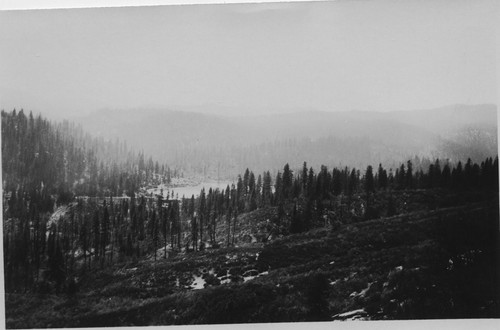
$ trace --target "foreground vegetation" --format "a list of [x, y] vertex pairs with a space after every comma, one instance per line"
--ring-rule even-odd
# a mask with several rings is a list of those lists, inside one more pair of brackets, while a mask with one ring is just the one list
[[[404, 211], [396, 216], [334, 225], [276, 239], [268, 243], [242, 242], [240, 246], [193, 252], [180, 252], [171, 258], [154, 261], [151, 256], [121, 263], [81, 275], [71, 292], [26, 294], [9, 292], [6, 296], [6, 320], [8, 328], [147, 325], [302, 321], [357, 319], [480, 318], [500, 317], [498, 251], [498, 194], [463, 193], [461, 197], [441, 190], [422, 191], [409, 191], [396, 198], [397, 211]], [[265, 222], [261, 212], [256, 211], [247, 215], [250, 221]], [[437, 205], [429, 207], [426, 199], [434, 199]], [[199, 278], [206, 284], [202, 287], [194, 285]]]

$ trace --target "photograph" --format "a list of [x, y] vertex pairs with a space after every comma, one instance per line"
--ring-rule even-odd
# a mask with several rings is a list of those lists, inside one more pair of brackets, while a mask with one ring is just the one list
[[15, 329], [173, 326], [217, 326], [246, 329], [342, 328], [348, 325], [432, 328], [430, 321], [450, 321], [454, 329], [500, 325], [500, 249], [498, 131], [500, 4], [494, 0], [343, 0], [333, 1], [285, 1], [135, 4], [59, 8], [1, 6], [0, 12], [1, 207], [0, 328]]

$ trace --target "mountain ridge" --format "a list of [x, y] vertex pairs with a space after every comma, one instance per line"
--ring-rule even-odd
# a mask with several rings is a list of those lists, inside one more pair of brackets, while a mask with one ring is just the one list
[[[261, 163], [258, 169], [273, 169], [275, 165], [298, 160], [290, 156], [276, 149], [284, 141], [295, 141], [298, 145], [303, 140], [310, 140], [314, 144], [304, 152], [321, 163], [326, 163], [327, 159], [347, 157], [356, 160], [351, 166], [364, 166], [368, 163], [386, 160], [397, 154], [395, 161], [403, 161], [416, 155], [422, 157], [435, 157], [466, 161], [462, 157], [474, 149], [473, 157], [477, 160], [497, 154], [497, 106], [492, 104], [476, 105], [450, 105], [434, 109], [407, 111], [379, 112], [363, 111], [345, 111], [331, 112], [318, 110], [289, 113], [255, 114], [247, 116], [225, 116], [169, 109], [163, 110], [158, 108], [111, 110], [80, 118], [79, 123], [92, 134], [111, 139], [118, 138], [126, 140], [128, 145], [156, 156], [176, 167], [211, 168], [217, 166], [220, 171], [220, 163], [229, 163], [237, 174], [245, 169], [242, 159], [258, 158]], [[333, 154], [327, 154], [318, 147], [322, 140], [330, 137], [338, 138], [335, 143], [347, 143], [351, 148], [352, 157], [345, 152], [338, 154], [332, 149]], [[275, 148], [267, 149], [265, 158], [257, 149], [250, 155], [243, 155], [256, 147], [269, 143], [276, 144]], [[370, 143], [370, 152], [355, 143], [361, 138], [366, 138]], [[483, 134], [474, 134], [474, 130]]]

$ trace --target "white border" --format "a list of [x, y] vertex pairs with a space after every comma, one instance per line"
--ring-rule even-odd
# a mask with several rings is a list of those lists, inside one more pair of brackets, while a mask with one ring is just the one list
[[[230, 325], [226, 324], [190, 326], [169, 326], [168, 329], [241, 329], [288, 329], [286, 330], [311, 328], [318, 329], [397, 329], [403, 328], [408, 329], [451, 329], [455, 330], [476, 329], [500, 329], [500, 319], [483, 319], [451, 320], [442, 320], [380, 321], [347, 323], [337, 322], [333, 324], [329, 322], [307, 323], [294, 323], [244, 324]], [[335, 0], [221, 0], [123, 0], [0, 0], [0, 11], [9, 10], [51, 9], [68, 8], [93, 8], [116, 7], [128, 7], [170, 5], [213, 4], [264, 3], [289, 2], [324, 1], [338, 1]], [[0, 247], [0, 330], [5, 326], [5, 308], [3, 274], [3, 243]], [[147, 327], [143, 329], [165, 329], [165, 325], [161, 327]], [[497, 34], [497, 43], [500, 47], [500, 34]], [[0, 242], [2, 237], [2, 226], [0, 226]], [[2, 200], [0, 198], [0, 208], [3, 209]], [[500, 64], [497, 68], [497, 73], [500, 73]], [[500, 127], [500, 115], [498, 121]], [[500, 129], [498, 133], [500, 138]], [[496, 55], [500, 56], [500, 52]], [[2, 173], [0, 174], [1, 181]]]
[[[41, 9], [72, 8], [85, 8], [120, 7], [124, 6], [128, 7], [145, 6], [170, 5], [208, 4], [225, 3], [229, 4], [248, 3], [265, 3], [290, 2], [319, 1], [317, 0], [227, 0], [223, 1], [219, 0], [139, 0], [37, 0], [0, 0], [0, 10], [18, 10]], [[334, 0], [318, 0], [321, 1], [336, 1]]]

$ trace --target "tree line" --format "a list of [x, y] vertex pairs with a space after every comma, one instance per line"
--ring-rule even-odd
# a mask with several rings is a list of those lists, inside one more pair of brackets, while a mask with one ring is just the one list
[[[5, 277], [7, 288], [35, 288], [49, 290], [47, 283], [52, 283], [52, 290], [69, 287], [68, 280], [77, 274], [126, 260], [148, 257], [154, 261], [160, 258], [166, 258], [172, 253], [202, 250], [208, 247], [230, 246], [237, 243], [238, 221], [240, 215], [255, 210], [269, 208], [277, 210], [267, 229], [277, 235], [287, 235], [326, 225], [324, 221], [326, 215], [333, 210], [337, 211], [343, 207], [331, 202], [343, 201], [349, 209], [361, 199], [365, 209], [364, 219], [375, 217], [370, 211], [370, 199], [378, 191], [400, 191], [414, 189], [433, 189], [498, 191], [498, 158], [488, 158], [479, 165], [468, 161], [463, 167], [461, 162], [452, 167], [446, 162], [442, 167], [439, 160], [430, 165], [428, 171], [414, 171], [410, 161], [393, 171], [384, 169], [381, 164], [376, 171], [369, 165], [362, 175], [359, 170], [346, 168], [329, 170], [325, 165], [317, 173], [304, 162], [302, 170], [295, 174], [287, 163], [272, 181], [269, 170], [256, 177], [249, 169], [235, 183], [222, 190], [216, 189], [202, 190], [199, 196], [177, 200], [168, 194], [146, 195], [117, 198], [104, 198], [77, 197], [58, 209], [64, 211], [59, 217], [44, 205], [50, 197], [39, 199], [37, 194], [11, 194], [4, 209], [4, 243]], [[342, 221], [347, 221], [348, 214], [344, 214]]]
[[4, 192], [23, 190], [30, 193], [34, 191], [44, 191], [49, 195], [56, 194], [63, 199], [69, 195], [102, 196], [120, 196], [124, 193], [130, 195], [146, 184], [169, 183], [172, 177], [179, 176], [177, 170], [172, 170], [166, 165], [153, 161], [152, 157], [146, 158], [143, 152], [136, 153], [127, 149], [126, 143], [118, 141], [105, 141], [101, 138], [93, 138], [84, 132], [80, 127], [66, 121], [62, 123], [52, 123], [39, 115], [35, 118], [31, 112], [26, 116], [23, 110], [8, 112], [2, 111], [2, 148], [3, 188]]
[[[139, 187], [168, 182], [171, 173], [169, 168], [126, 150], [123, 144], [113, 143], [104, 148], [101, 142], [89, 138], [71, 124], [53, 125], [39, 116], [35, 118], [14, 111], [10, 113], [2, 112], [2, 161], [4, 178], [3, 187], [4, 264], [6, 289], [10, 291], [23, 290], [72, 290], [74, 276], [126, 260], [148, 257], [154, 260], [182, 251], [187, 252], [238, 244], [239, 221], [243, 214], [261, 209], [271, 209], [274, 215], [263, 229], [273, 235], [286, 235], [301, 232], [319, 226], [331, 225], [330, 213], [335, 212], [339, 221], [352, 221], [377, 217], [373, 204], [375, 193], [422, 189], [430, 189], [498, 191], [498, 157], [486, 159], [479, 164], [470, 161], [454, 163], [437, 159], [424, 168], [416, 165], [410, 160], [394, 169], [368, 166], [363, 170], [347, 167], [330, 169], [325, 165], [316, 170], [304, 162], [302, 167], [294, 170], [287, 164], [273, 176], [269, 170], [257, 175], [248, 169], [232, 184], [223, 189], [202, 190], [198, 196], [184, 197], [180, 200], [162, 192], [157, 195], [138, 193]], [[362, 209], [353, 217], [352, 210], [356, 208]]]

